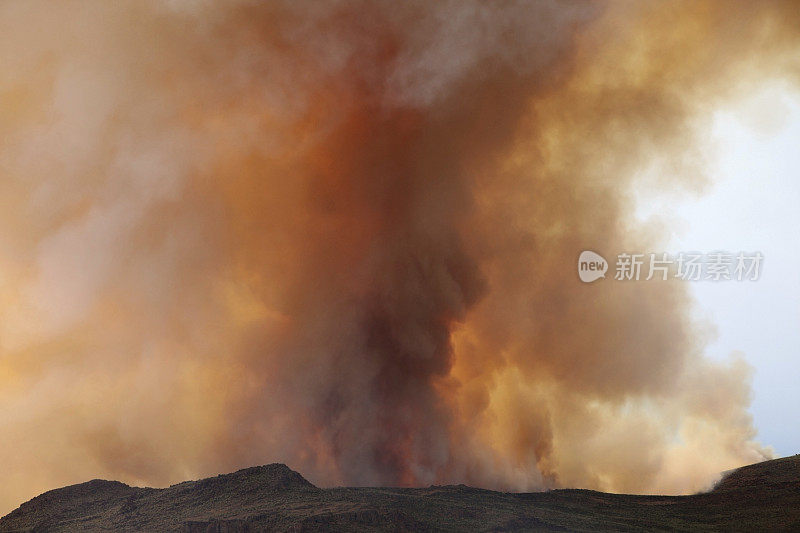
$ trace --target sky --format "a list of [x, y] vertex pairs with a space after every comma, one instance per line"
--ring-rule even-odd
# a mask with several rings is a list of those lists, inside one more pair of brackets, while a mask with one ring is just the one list
[[709, 138], [713, 145], [709, 165], [713, 182], [700, 198], [674, 205], [674, 215], [682, 220], [673, 236], [674, 251], [702, 250], [759, 251], [765, 256], [761, 279], [751, 283], [693, 283], [692, 291], [697, 300], [697, 315], [716, 324], [717, 338], [708, 347], [708, 353], [718, 359], [738, 350], [755, 369], [752, 410], [760, 440], [773, 446], [778, 454], [784, 456], [800, 453], [800, 415], [791, 406], [800, 405], [800, 313], [800, 108], [800, 93], [777, 81], [715, 113]]
[[[693, 312], [696, 322], [708, 324], [712, 332], [705, 349], [707, 355], [721, 361], [734, 357], [743, 357], [754, 369], [751, 410], [760, 441], [773, 447], [779, 456], [800, 454], [800, 417], [788, 406], [800, 404], [800, 389], [795, 385], [800, 373], [798, 362], [800, 354], [800, 252], [797, 229], [800, 225], [800, 95], [790, 83], [774, 78], [710, 113], [702, 127], [705, 133], [700, 137], [704, 151], [703, 167], [706, 180], [699, 192], [693, 195], [653, 194], [644, 189], [638, 191], [636, 217], [641, 224], [653, 223], [663, 227], [669, 235], [663, 248], [652, 251], [676, 254], [683, 252], [761, 252], [764, 256], [759, 280], [747, 282], [690, 282], [690, 290], [695, 300]], [[649, 169], [651, 175], [659, 170]]]

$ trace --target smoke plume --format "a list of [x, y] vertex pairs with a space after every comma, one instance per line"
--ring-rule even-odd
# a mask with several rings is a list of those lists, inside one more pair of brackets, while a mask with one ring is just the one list
[[702, 355], [712, 328], [693, 322], [687, 286], [671, 282], [580, 284], [573, 268], [579, 252], [659, 251], [666, 232], [634, 219], [636, 190], [695, 195], [704, 187], [703, 127], [714, 108], [774, 76], [798, 81], [799, 12], [794, 2], [393, 2], [23, 1], [0, 4], [0, 391], [0, 506], [6, 510], [50, 487], [101, 477], [156, 486], [266, 462], [285, 462], [320, 485], [416, 485], [457, 482], [520, 491], [568, 485], [614, 491], [682, 493], [702, 489], [721, 471], [766, 457], [771, 452], [753, 441], [748, 367], [740, 357], [719, 363]]

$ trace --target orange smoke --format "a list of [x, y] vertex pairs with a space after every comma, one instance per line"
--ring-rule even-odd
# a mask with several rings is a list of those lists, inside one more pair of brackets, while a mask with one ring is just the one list
[[[711, 109], [768, 77], [797, 75], [798, 19], [792, 3], [675, 2], [602, 6], [593, 2], [492, 3], [341, 2], [321, 4], [179, 1], [167, 2], [7, 2], [1, 8], [0, 63], [0, 383], [1, 506], [9, 508], [47, 488], [98, 476], [157, 486], [259, 463], [283, 461], [319, 484], [417, 484], [461, 482], [506, 489], [576, 486], [619, 491], [696, 491], [711, 482], [715, 473], [770, 454], [755, 442], [749, 413], [749, 369], [740, 359], [721, 364], [702, 357], [707, 330], [689, 321], [690, 299], [680, 283], [579, 283], [573, 268], [579, 251], [659, 250], [660, 228], [633, 226], [633, 192], [637, 186], [690, 192], [702, 186], [702, 124]], [[657, 164], [663, 183], [641, 182], [640, 175]]]

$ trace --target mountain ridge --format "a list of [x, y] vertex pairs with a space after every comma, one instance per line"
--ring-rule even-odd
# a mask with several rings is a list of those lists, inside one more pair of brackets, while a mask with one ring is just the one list
[[194, 481], [186, 481], [161, 489], [129, 486], [121, 482], [97, 479], [48, 491], [24, 503], [0, 520], [0, 532], [21, 531], [204, 531], [225, 532], [338, 530], [359, 531], [633, 531], [660, 529], [683, 531], [756, 530], [760, 529], [781, 530], [800, 529], [800, 455], [744, 466], [726, 474], [711, 491], [689, 496], [673, 496], [612, 494], [580, 489], [563, 489], [534, 493], [505, 493], [460, 485], [432, 486], [425, 488], [358, 487], [318, 488], [288, 466], [276, 462]]

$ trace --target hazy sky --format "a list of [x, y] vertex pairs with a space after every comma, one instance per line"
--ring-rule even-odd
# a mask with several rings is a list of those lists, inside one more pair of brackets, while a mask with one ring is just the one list
[[800, 405], [800, 207], [800, 93], [782, 80], [771, 80], [761, 87], [712, 113], [704, 136], [705, 166], [709, 181], [695, 197], [640, 194], [637, 216], [644, 222], [655, 222], [668, 229], [671, 237], [666, 252], [760, 251], [765, 257], [760, 279], [753, 282], [691, 282], [691, 291], [696, 299], [695, 318], [712, 326], [715, 333], [706, 350], [707, 355], [722, 361], [734, 354], [742, 355], [754, 368], [752, 410], [761, 441], [774, 447], [778, 455], [800, 454], [800, 414], [789, 406]]
[[708, 349], [713, 357], [726, 357], [731, 351], [740, 351], [755, 368], [753, 412], [760, 440], [774, 446], [779, 455], [800, 454], [800, 411], [792, 407], [800, 405], [800, 254], [800, 95], [777, 83], [716, 114], [711, 137], [717, 148], [712, 158], [713, 184], [701, 199], [680, 205], [675, 212], [686, 221], [686, 226], [674, 236], [677, 249], [710, 251], [716, 249], [761, 251], [765, 258], [762, 278], [754, 283], [696, 283], [691, 287], [698, 300], [698, 312], [717, 324], [718, 338]]

